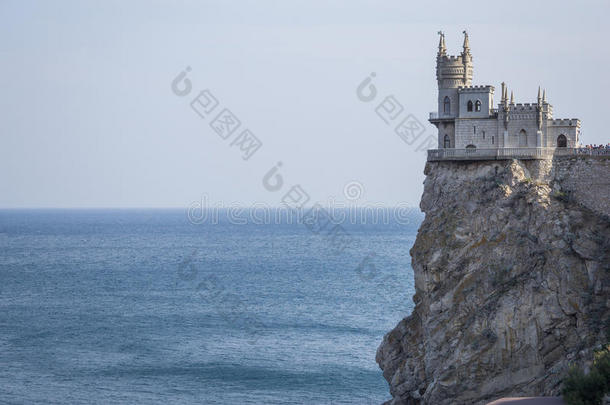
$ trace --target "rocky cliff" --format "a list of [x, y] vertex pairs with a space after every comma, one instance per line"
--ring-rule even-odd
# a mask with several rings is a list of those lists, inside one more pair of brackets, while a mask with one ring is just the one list
[[392, 396], [391, 404], [483, 404], [504, 396], [554, 395], [560, 392], [562, 379], [570, 363], [585, 366], [592, 358], [592, 350], [607, 340], [610, 327], [610, 193], [610, 158], [573, 157], [534, 161], [432, 162], [427, 164], [424, 192], [420, 206], [426, 215], [411, 252], [416, 291], [414, 311], [385, 336], [377, 352], [377, 360], [389, 385]]

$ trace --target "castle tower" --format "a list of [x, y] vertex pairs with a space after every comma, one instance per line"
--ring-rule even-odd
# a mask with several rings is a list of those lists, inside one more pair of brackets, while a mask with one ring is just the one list
[[448, 117], [456, 117], [458, 114], [458, 87], [463, 86], [468, 86], [472, 85], [473, 69], [472, 56], [470, 52], [468, 33], [464, 30], [464, 35], [463, 52], [457, 56], [447, 56], [444, 33], [439, 31], [440, 38], [437, 59], [436, 71], [438, 87], [438, 114], [439, 118]]

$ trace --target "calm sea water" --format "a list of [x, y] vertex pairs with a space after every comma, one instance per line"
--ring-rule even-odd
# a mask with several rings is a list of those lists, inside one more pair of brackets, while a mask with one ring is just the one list
[[302, 224], [231, 225], [221, 212], [218, 224], [191, 224], [182, 210], [0, 210], [0, 403], [114, 403], [297, 404], [376, 404], [389, 399], [388, 388], [374, 359], [383, 335], [412, 310], [413, 280], [409, 254], [421, 216], [414, 213], [407, 223], [343, 225], [350, 238], [343, 251], [335, 251], [336, 240], [325, 234], [314, 234]]

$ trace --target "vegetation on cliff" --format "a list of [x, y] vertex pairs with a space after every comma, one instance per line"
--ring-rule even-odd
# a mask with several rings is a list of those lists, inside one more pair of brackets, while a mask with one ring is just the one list
[[569, 405], [601, 405], [604, 395], [610, 393], [610, 343], [600, 350], [595, 352], [593, 365], [587, 375], [577, 366], [573, 366], [570, 370], [568, 376], [564, 381], [564, 386], [562, 392], [564, 401]]

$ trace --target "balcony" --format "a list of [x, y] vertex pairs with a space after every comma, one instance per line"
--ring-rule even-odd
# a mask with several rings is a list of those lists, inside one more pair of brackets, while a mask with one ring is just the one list
[[433, 124], [436, 124], [440, 122], [447, 121], [451, 121], [455, 120], [455, 117], [448, 114], [440, 114], [440, 116], [438, 112], [430, 112], [429, 115], [429, 122]]

